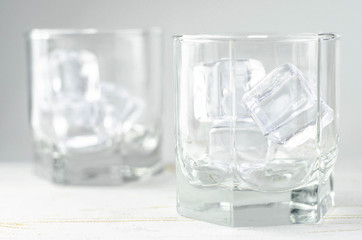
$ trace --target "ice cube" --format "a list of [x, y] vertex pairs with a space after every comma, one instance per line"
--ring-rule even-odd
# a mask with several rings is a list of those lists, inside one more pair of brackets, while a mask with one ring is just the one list
[[[318, 103], [317, 96], [309, 84], [300, 71], [293, 64], [282, 64], [276, 68], [266, 76], [248, 92], [244, 96], [242, 100], [249, 111], [256, 124], [258, 125], [262, 133], [271, 140], [289, 149], [296, 147], [317, 135], [316, 130]], [[326, 126], [333, 121], [333, 110], [322, 100], [320, 105], [321, 125], [322, 128]]]
[[[194, 115], [196, 119], [202, 122], [218, 119], [223, 119], [233, 117], [234, 114], [238, 120], [244, 120], [250, 117], [242, 102], [242, 95], [247, 91], [261, 79], [265, 74], [264, 68], [261, 62], [251, 59], [238, 59], [234, 60], [228, 59], [222, 59], [222, 60], [210, 63], [203, 63], [195, 66], [194, 71], [193, 93], [194, 99]], [[232, 103], [233, 99], [235, 100], [235, 111]]]
[[123, 138], [123, 145], [122, 152], [126, 154], [130, 154], [131, 153], [139, 155], [147, 155], [151, 153], [156, 150], [159, 145], [159, 133], [155, 127], [147, 126], [141, 124], [133, 124], [130, 130], [125, 132]]
[[50, 67], [50, 75], [52, 86], [53, 97], [54, 101], [62, 101], [65, 99], [76, 101], [94, 101], [100, 99], [100, 84], [99, 67], [97, 57], [92, 52], [85, 50], [79, 50], [79, 51], [63, 49], [56, 49], [51, 52], [49, 61]]
[[144, 107], [144, 102], [139, 98], [130, 95], [127, 90], [118, 87], [111, 83], [104, 82], [101, 84], [102, 94], [102, 98], [98, 101], [87, 101], [84, 99], [77, 101], [73, 99], [58, 99], [59, 101], [53, 104], [53, 127], [56, 138], [60, 143], [60, 147], [67, 151], [79, 151], [83, 149], [88, 149], [92, 148], [94, 150], [110, 146], [111, 141], [120, 141], [122, 135], [130, 129], [142, 112]]
[[238, 122], [233, 126], [229, 126], [233, 124], [220, 124], [213, 127], [209, 133], [209, 155], [211, 159], [224, 161], [228, 158], [235, 158], [238, 165], [248, 163], [248, 164], [263, 163], [267, 160], [267, 156], [269, 145], [268, 139], [263, 135], [255, 124], [248, 122]]
[[280, 190], [288, 188], [296, 188], [300, 186], [304, 178], [312, 172], [318, 157], [318, 151], [316, 147], [316, 140], [311, 139], [292, 149], [287, 149], [282, 145], [276, 143], [269, 140], [270, 144], [268, 150], [265, 163], [257, 165], [256, 164], [252, 165], [244, 162], [240, 168], [240, 176], [244, 181], [261, 189], [269, 189]]
[[125, 88], [116, 86], [117, 85], [107, 82], [102, 82], [101, 85], [102, 100], [107, 108], [106, 111], [108, 114], [106, 115], [112, 115], [113, 120], [117, 122], [122, 123], [122, 127], [123, 131], [128, 131], [134, 123], [140, 116], [143, 112], [145, 106], [145, 102], [142, 98], [131, 95]]
[[104, 147], [110, 137], [106, 132], [103, 122], [104, 118], [104, 114], [102, 106], [99, 102], [91, 102], [81, 101], [77, 102], [73, 101], [64, 102], [58, 103], [53, 106], [53, 126], [55, 134], [60, 146], [64, 151], [79, 150], [87, 148], [91, 148], [94, 150]]

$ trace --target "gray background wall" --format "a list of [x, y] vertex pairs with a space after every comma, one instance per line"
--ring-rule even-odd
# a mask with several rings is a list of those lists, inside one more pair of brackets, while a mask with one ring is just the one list
[[165, 133], [164, 156], [166, 160], [173, 161], [174, 157], [173, 134], [173, 95], [172, 60], [172, 41], [170, 37], [174, 34], [194, 33], [263, 32], [309, 32], [330, 31], [337, 32], [342, 35], [341, 110], [341, 140], [340, 163], [349, 159], [358, 159], [362, 154], [362, 124], [361, 104], [362, 100], [362, 78], [360, 72], [362, 68], [362, 1], [356, 0], [306, 0], [302, 1], [284, 0], [255, 0], [251, 1], [239, 0], [136, 0], [132, 1], [108, 0], [97, 1], [87, 0], [61, 0], [56, 1], [36, 0], [0, 0], [0, 161], [31, 161], [30, 135], [28, 128], [27, 101], [28, 97], [27, 88], [25, 47], [23, 33], [31, 28], [131, 28], [136, 27], [159, 26], [163, 28], [165, 33], [165, 94]]

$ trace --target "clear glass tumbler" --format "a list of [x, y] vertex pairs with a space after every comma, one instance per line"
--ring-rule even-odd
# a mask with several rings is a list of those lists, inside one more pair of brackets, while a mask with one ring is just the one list
[[318, 222], [333, 204], [334, 195], [333, 190], [332, 172], [338, 150], [338, 81], [339, 35], [327, 33], [323, 34], [258, 35], [187, 35], [174, 37], [174, 61], [176, 81], [176, 127], [177, 171], [177, 209], [181, 215], [223, 225], [234, 226], [252, 226]]
[[30, 120], [33, 137], [37, 172], [50, 178], [57, 183], [71, 184], [114, 185], [150, 176], [161, 170], [161, 146], [162, 38], [160, 29], [151, 29], [119, 30], [96, 30], [92, 29], [76, 30], [35, 29], [30, 32], [27, 37], [29, 63], [30, 89]]

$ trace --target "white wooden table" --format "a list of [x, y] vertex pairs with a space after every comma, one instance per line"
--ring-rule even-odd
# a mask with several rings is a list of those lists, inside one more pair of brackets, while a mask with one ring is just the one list
[[167, 167], [165, 172], [148, 182], [140, 182], [118, 187], [95, 187], [61, 186], [54, 185], [33, 175], [31, 163], [0, 163], [0, 239], [24, 239], [28, 240], [37, 239], [63, 240], [74, 239], [79, 240], [88, 239], [158, 239], [262, 239], [327, 239], [350, 240], [355, 239], [362, 240], [362, 164], [358, 161], [343, 161], [339, 159], [336, 170], [335, 178], [336, 194], [336, 206], [327, 215], [321, 224], [313, 225], [298, 225], [250, 228], [228, 228], [185, 218], [178, 215], [175, 209], [175, 178], [173, 166]]

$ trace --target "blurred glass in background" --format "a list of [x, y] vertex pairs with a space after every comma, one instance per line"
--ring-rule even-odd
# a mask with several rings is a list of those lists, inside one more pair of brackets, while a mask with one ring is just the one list
[[114, 185], [150, 176], [161, 170], [161, 135], [162, 101], [161, 97], [162, 77], [162, 33], [160, 29], [153, 28], [149, 29], [119, 30], [99, 30], [91, 29], [75, 30], [35, 29], [30, 32], [27, 39], [28, 47], [30, 87], [30, 117], [37, 173], [50, 179], [57, 183], [68, 184]]

